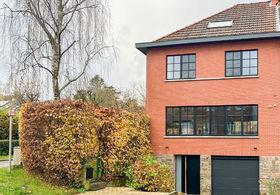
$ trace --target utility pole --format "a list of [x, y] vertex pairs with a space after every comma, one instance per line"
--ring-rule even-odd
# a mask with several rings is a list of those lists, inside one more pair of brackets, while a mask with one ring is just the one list
[[10, 119], [9, 124], [9, 173], [11, 173], [11, 168], [12, 164], [11, 162], [12, 158], [11, 160], [12, 152], [12, 128], [13, 116], [15, 116], [15, 112], [13, 100], [12, 101], [11, 105], [12, 103], [11, 107], [13, 108], [9, 110], [9, 115]]

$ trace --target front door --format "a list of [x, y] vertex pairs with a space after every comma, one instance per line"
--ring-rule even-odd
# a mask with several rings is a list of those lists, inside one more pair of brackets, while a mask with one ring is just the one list
[[176, 191], [191, 194], [199, 194], [200, 192], [200, 156], [194, 155], [179, 155], [181, 156], [176, 156]]

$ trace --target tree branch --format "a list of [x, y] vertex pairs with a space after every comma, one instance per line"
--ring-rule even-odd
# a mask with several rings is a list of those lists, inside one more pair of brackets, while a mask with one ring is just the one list
[[75, 40], [61, 53], [61, 57], [72, 47], [73, 47], [76, 42], [76, 40]]
[[[52, 46], [53, 46], [54, 42], [54, 38], [47, 28], [46, 28], [45, 24], [39, 16], [37, 11], [35, 10], [37, 10], [33, 2], [31, 1], [30, 0], [27, 4], [27, 5], [30, 10], [30, 14], [37, 20], [39, 24], [42, 28], [43, 30], [46, 34], [49, 39]], [[32, 7], [33, 5], [33, 9]]]
[[90, 61], [98, 54], [99, 54], [100, 51], [107, 48], [109, 48], [112, 46], [105, 46], [101, 48], [97, 51], [91, 56], [90, 55], [87, 51], [87, 53], [88, 57], [86, 61], [85, 60], [85, 64], [81, 73], [79, 74], [74, 78], [70, 80], [62, 87], [61, 88], [59, 91], [60, 91], [60, 93], [68, 86], [73, 82], [77, 81], [85, 72], [88, 66]]

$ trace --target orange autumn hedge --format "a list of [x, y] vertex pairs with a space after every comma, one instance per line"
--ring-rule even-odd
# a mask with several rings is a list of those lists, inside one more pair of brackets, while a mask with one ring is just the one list
[[124, 171], [140, 156], [150, 153], [149, 126], [149, 120], [147, 116], [143, 114], [132, 113], [122, 110], [114, 110], [110, 108], [102, 108], [80, 101], [75, 101], [65, 100], [61, 101], [34, 103], [28, 103], [22, 106], [20, 114], [19, 127], [20, 144], [22, 152], [22, 160], [25, 170], [34, 175], [40, 176], [47, 181], [60, 185], [65, 185], [78, 188], [81, 184], [80, 178], [83, 165], [89, 159], [88, 157], [99, 155], [101, 159], [101, 166], [103, 179], [109, 179], [124, 175]]

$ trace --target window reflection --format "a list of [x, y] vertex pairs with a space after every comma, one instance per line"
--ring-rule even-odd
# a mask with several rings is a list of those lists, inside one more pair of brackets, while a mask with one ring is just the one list
[[179, 108], [167, 108], [167, 134], [170, 135], [179, 135]]
[[197, 135], [209, 135], [210, 129], [209, 118], [210, 114], [209, 116], [210, 111], [209, 107], [197, 107], [196, 110], [196, 131]]
[[202, 136], [206, 135], [219, 136], [226, 135], [230, 136], [241, 135], [258, 135], [258, 105], [246, 105], [244, 106], [214, 106], [192, 107], [170, 107], [166, 108], [166, 131], [167, 135], [195, 135]]

